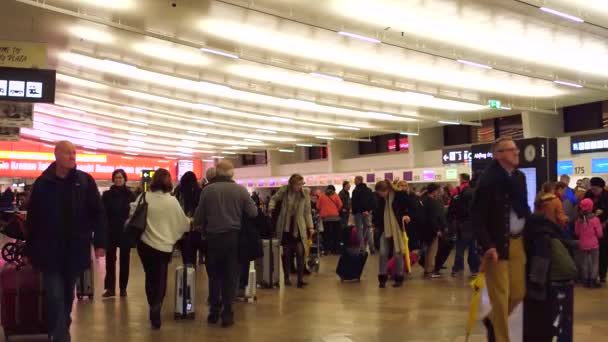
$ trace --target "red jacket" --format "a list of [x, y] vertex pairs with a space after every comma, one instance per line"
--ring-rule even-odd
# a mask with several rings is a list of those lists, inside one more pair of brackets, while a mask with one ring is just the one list
[[339, 217], [339, 213], [343, 205], [339, 195], [334, 193], [333, 195], [329, 196], [324, 193], [320, 194], [316, 204], [320, 212], [319, 214], [321, 218], [334, 217]]

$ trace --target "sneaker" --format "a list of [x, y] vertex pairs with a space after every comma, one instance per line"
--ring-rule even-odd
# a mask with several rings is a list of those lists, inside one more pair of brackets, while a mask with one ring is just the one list
[[429, 276], [433, 279], [442, 278], [442, 274], [438, 272], [435, 272], [433, 273]]
[[102, 296], [102, 298], [108, 298], [115, 297], [115, 291], [107, 290]]
[[126, 289], [121, 289], [120, 292], [120, 297], [127, 297], [127, 293]]

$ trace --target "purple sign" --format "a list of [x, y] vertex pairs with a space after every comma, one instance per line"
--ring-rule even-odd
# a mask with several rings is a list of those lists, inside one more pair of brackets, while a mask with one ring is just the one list
[[283, 185], [287, 185], [288, 183], [288, 178], [281, 178], [280, 180], [280, 184]]
[[270, 179], [268, 184], [269, 184], [270, 187], [272, 187], [276, 186], [276, 180], [274, 179]]
[[258, 186], [260, 187], [264, 187], [265, 185], [265, 181], [264, 179], [260, 179], [259, 181], [258, 179]]
[[411, 171], [404, 171], [403, 174], [403, 180], [408, 181], [412, 181], [413, 179], [413, 172]]
[[237, 180], [236, 183], [240, 185], [243, 185], [244, 183], [244, 181], [242, 180]]
[[366, 175], [366, 182], [369, 183], [374, 183], [375, 181], [375, 175], [374, 173], [370, 173]]
[[253, 187], [254, 185], [254, 180], [252, 179], [250, 180], [248, 180], [247, 185], [249, 187]]
[[423, 181], [434, 181], [435, 177], [435, 171], [433, 170], [423, 170], [422, 177]]
[[387, 172], [389, 173], [385, 173], [384, 176], [385, 180], [393, 181], [393, 173], [391, 172]]

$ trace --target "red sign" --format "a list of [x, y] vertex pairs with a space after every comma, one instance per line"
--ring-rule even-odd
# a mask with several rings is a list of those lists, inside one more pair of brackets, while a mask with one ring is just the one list
[[399, 150], [402, 152], [408, 152], [409, 150], [409, 142], [408, 138], [400, 138], [399, 141]]
[[[124, 169], [130, 180], [139, 180], [141, 170], [163, 168], [168, 170], [175, 180], [177, 176], [176, 161], [161, 158], [139, 157], [130, 157], [104, 153], [86, 154], [78, 149], [77, 154], [77, 168], [90, 174], [97, 180], [111, 180], [111, 174], [116, 169]], [[37, 178], [54, 160], [53, 154], [54, 146], [32, 142], [22, 141], [13, 143], [7, 142], [0, 142], [0, 177], [31, 178]], [[201, 161], [197, 160], [193, 162], [193, 170], [197, 177], [201, 177], [203, 170]]]
[[396, 150], [396, 139], [389, 139], [388, 142], [388, 151], [391, 152], [395, 152]]

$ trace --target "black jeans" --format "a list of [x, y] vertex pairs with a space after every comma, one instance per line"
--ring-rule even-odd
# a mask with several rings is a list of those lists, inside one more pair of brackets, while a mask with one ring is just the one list
[[212, 234], [208, 235], [207, 271], [209, 276], [209, 295], [210, 313], [214, 315], [222, 314], [222, 319], [227, 320], [233, 319], [232, 304], [235, 298], [238, 278], [240, 269], [238, 259], [238, 251], [239, 231], [226, 232], [228, 233]]
[[118, 247], [115, 245], [111, 245], [106, 248], [106, 272], [104, 288], [110, 291], [115, 291], [116, 283], [116, 271], [117, 251], [120, 250], [120, 262], [119, 266], [120, 270], [119, 277], [119, 286], [120, 290], [127, 290], [130, 268], [130, 257], [131, 247]]
[[434, 272], [439, 273], [447, 260], [451, 252], [455, 246], [455, 240], [448, 238], [444, 239], [440, 239], [439, 244], [438, 251], [435, 260], [435, 267]]
[[168, 270], [168, 265], [171, 259], [172, 254], [154, 249], [141, 241], [137, 247], [138, 253], [141, 259], [145, 275], [145, 285], [146, 295], [150, 310], [150, 320], [160, 322], [160, 315], [163, 301], [166, 293]]

